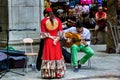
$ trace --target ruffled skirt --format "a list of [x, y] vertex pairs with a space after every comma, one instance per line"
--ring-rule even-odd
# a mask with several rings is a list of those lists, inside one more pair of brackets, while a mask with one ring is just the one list
[[42, 61], [41, 72], [41, 77], [46, 79], [47, 77], [47, 79], [54, 78], [60, 78], [64, 77], [66, 68], [65, 64], [64, 59], [60, 59], [62, 60], [44, 60]]

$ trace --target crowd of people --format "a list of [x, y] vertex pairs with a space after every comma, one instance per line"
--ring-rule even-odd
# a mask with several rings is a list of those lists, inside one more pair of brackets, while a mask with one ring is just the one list
[[63, 29], [65, 29], [75, 26], [75, 23], [79, 21], [80, 22], [82, 23], [85, 28], [90, 29], [90, 28], [94, 29], [94, 34], [93, 38], [94, 38], [93, 44], [96, 44], [98, 40], [97, 36], [98, 30], [102, 30], [106, 32], [107, 32], [107, 28], [106, 24], [107, 18], [106, 9], [102, 9], [104, 8], [101, 6], [98, 7], [96, 11], [94, 10], [91, 11], [89, 8], [90, 7], [86, 5], [82, 6], [78, 4], [76, 4], [75, 8], [70, 8], [68, 11], [66, 17], [64, 14], [64, 10], [62, 9], [58, 9], [57, 12], [56, 16], [62, 21], [62, 25]]
[[[92, 12], [90, 17], [90, 10], [88, 6], [86, 5], [82, 6], [78, 4], [76, 4], [75, 8], [70, 7], [67, 12], [66, 14], [62, 8], [58, 9], [55, 14], [53, 10], [48, 4], [47, 6], [49, 7], [46, 7], [43, 13], [44, 13], [44, 19], [41, 20], [41, 24], [40, 29], [41, 27], [40, 40], [40, 48], [38, 57], [37, 62], [37, 69], [40, 70], [41, 70], [41, 77], [44, 78], [60, 78], [64, 77], [66, 69], [66, 63], [72, 63], [73, 65], [73, 70], [74, 72], [78, 72], [81, 67], [81, 65], [86, 63], [94, 54], [94, 50], [89, 46], [91, 41], [91, 34], [89, 29], [87, 28], [88, 24], [92, 24], [89, 26], [95, 27], [95, 32], [94, 36], [95, 38], [95, 42], [96, 44], [97, 37], [97, 33], [99, 29], [101, 30], [105, 30], [107, 33], [106, 21], [107, 17], [106, 12], [103, 12], [103, 7], [99, 6], [97, 12]], [[66, 43], [71, 43], [73, 44], [69, 46], [70, 50], [70, 54], [64, 47], [62, 41], [66, 41]], [[86, 54], [80, 59], [78, 56], [78, 52], [82, 52]]]

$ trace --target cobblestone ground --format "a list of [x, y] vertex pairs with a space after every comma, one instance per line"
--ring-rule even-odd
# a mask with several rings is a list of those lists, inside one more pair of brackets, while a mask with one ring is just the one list
[[[95, 50], [95, 54], [91, 59], [91, 67], [92, 68], [88, 67], [87, 62], [84, 66], [83, 64], [82, 67], [79, 71], [80, 72], [74, 73], [72, 69], [72, 65], [70, 64], [66, 64], [67, 66], [66, 74], [65, 77], [60, 79], [61, 80], [120, 80], [120, 54], [108, 54], [104, 52], [105, 50], [105, 45], [91, 45], [91, 47]], [[31, 71], [27, 73], [25, 73], [23, 71], [23, 69], [13, 69], [10, 71], [14, 71], [19, 73], [23, 73], [25, 74], [25, 76], [18, 75], [10, 72], [6, 73], [5, 76], [3, 76], [0, 80], [43, 80], [40, 77], [40, 71]], [[80, 58], [84, 55], [83, 53], [79, 53], [79, 58]]]

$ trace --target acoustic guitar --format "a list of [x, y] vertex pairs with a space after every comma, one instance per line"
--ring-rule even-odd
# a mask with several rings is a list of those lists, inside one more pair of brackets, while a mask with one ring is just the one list
[[80, 42], [81, 40], [90, 41], [90, 39], [82, 39], [81, 35], [77, 33], [66, 32], [65, 35], [66, 38], [69, 38], [73, 41], [69, 42], [65, 39], [63, 40], [62, 41], [63, 46], [68, 47], [66, 48], [70, 48], [73, 44], [80, 45], [81, 43]]

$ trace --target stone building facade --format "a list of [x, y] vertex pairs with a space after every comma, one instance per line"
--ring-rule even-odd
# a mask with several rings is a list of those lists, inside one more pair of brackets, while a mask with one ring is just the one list
[[[21, 43], [23, 38], [29, 37], [34, 39], [37, 42], [39, 42], [40, 25], [40, 21], [43, 17], [44, 1], [45, 0], [0, 0], [0, 27], [2, 28], [2, 32], [0, 32], [1, 35], [0, 36], [1, 43], [2, 43], [7, 39], [7, 35], [6, 30], [8, 30], [9, 34], [9, 43], [10, 45], [17, 44]], [[36, 31], [31, 31], [34, 29], [36, 29]]]

